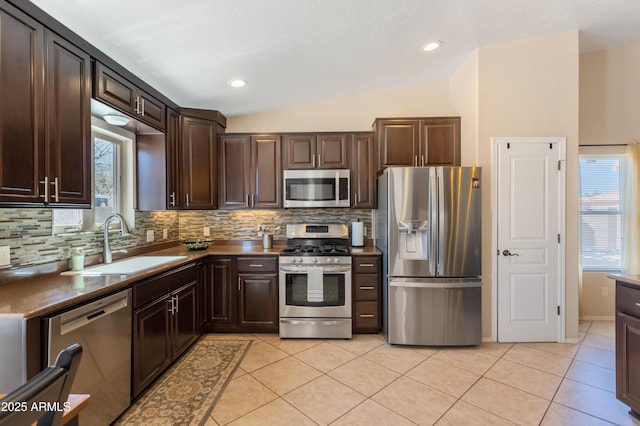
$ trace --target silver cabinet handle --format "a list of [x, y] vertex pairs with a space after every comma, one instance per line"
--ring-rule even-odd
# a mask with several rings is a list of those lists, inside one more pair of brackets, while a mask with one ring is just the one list
[[50, 184], [54, 186], [54, 198], [55, 202], [59, 202], [59, 184], [58, 177], [55, 177], [52, 183]]
[[414, 166], [418, 166], [418, 157], [417, 154], [414, 158]]
[[140, 97], [141, 96], [137, 95], [134, 102], [135, 102], [135, 106], [134, 111], [137, 115], [138, 114], [140, 113], [140, 107], [139, 109], [140, 103]]
[[361, 263], [363, 264], [359, 264], [358, 266], [363, 267], [374, 267], [375, 265], [371, 263]]
[[143, 116], [145, 115], [145, 100], [146, 99], [142, 98], [141, 103], [141, 111], [140, 115]]
[[169, 197], [170, 197], [170, 206], [175, 207], [176, 203], [175, 198], [175, 192], [172, 192]]
[[373, 290], [376, 288], [373, 286], [359, 286], [360, 290]]
[[315, 168], [316, 167], [315, 162], [315, 154], [312, 154], [312, 168]]
[[636, 302], [635, 305], [638, 307], [640, 307], [640, 303]]
[[251, 194], [251, 207], [254, 207], [255, 205], [255, 194]]
[[517, 253], [512, 253], [508, 250], [503, 250], [502, 254], [505, 256], [519, 256], [519, 254]]
[[39, 182], [39, 183], [44, 184], [44, 193], [42, 196], [44, 199], [45, 203], [48, 203], [49, 201], [49, 178], [45, 176], [44, 180]]
[[425, 164], [425, 157], [423, 154], [421, 157], [421, 166], [423, 166], [424, 168]]
[[359, 316], [362, 318], [373, 318], [376, 316], [373, 314], [360, 314]]
[[263, 264], [251, 264], [248, 266], [253, 267], [258, 267], [260, 268], [264, 266]]
[[246, 196], [246, 203], [247, 207], [250, 207], [250, 200], [249, 196], [250, 197], [248, 193]]
[[170, 303], [170, 308], [169, 306], [168, 312], [172, 314], [173, 316], [174, 312], [175, 306], [174, 307], [175, 301], [173, 297], [172, 297], [166, 302]]
[[238, 291], [242, 290], [241, 289], [241, 279], [242, 278], [238, 277]]
[[185, 207], [188, 208], [189, 208], [189, 196], [188, 192], [186, 193], [185, 194]]
[[174, 309], [175, 309], [174, 313], [178, 313], [179, 309], [179, 297], [180, 296], [176, 295], [173, 297], [175, 298], [175, 302]]
[[317, 164], [318, 162], [318, 167], [321, 167], [321, 158], [320, 154], [317, 154], [318, 159]]

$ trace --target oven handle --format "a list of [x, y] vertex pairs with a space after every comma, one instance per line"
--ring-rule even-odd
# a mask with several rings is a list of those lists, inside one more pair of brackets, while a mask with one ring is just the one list
[[[344, 272], [351, 272], [351, 266], [323, 266], [323, 273]], [[280, 266], [280, 270], [286, 272], [301, 272], [306, 273], [307, 271], [306, 266]]]

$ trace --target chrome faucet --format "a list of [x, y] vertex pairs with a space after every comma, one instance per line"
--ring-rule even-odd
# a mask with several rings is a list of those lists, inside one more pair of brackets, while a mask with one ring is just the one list
[[121, 235], [125, 235], [129, 234], [129, 229], [126, 223], [124, 218], [119, 213], [115, 212], [108, 216], [105, 220], [104, 225], [104, 248], [103, 253], [104, 263], [112, 263], [112, 253], [111, 248], [109, 242], [108, 229], [109, 231], [109, 223], [114, 219], [118, 219], [120, 222], [120, 231]]

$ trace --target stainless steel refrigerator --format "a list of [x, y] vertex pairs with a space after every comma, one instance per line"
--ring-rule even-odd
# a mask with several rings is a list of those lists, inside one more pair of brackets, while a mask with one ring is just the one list
[[378, 179], [378, 208], [376, 212], [376, 245], [383, 253], [383, 331], [390, 344], [451, 346], [477, 345], [481, 343], [481, 170], [477, 167], [394, 167], [385, 169]]

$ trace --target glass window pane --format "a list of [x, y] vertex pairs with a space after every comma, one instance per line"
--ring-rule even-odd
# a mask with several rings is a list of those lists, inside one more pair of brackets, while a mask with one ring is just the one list
[[583, 269], [600, 270], [621, 270], [622, 262], [623, 210], [623, 201], [624, 159], [624, 155], [585, 155], [580, 157], [579, 165], [580, 183], [581, 262]]
[[102, 224], [108, 215], [118, 210], [117, 177], [117, 145], [111, 142], [95, 137], [94, 157], [95, 189], [94, 195], [95, 217], [95, 224], [98, 225]]

